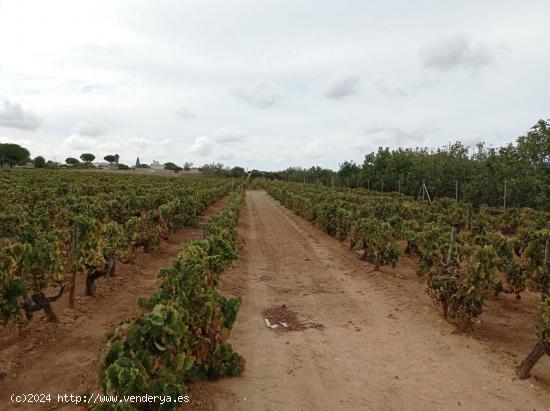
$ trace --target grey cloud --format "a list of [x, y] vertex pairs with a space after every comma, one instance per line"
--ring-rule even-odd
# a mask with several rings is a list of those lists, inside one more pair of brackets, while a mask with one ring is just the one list
[[192, 119], [196, 117], [191, 111], [188, 107], [181, 107], [177, 112], [177, 114], [180, 118], [185, 119]]
[[28, 130], [35, 130], [40, 126], [42, 122], [35, 114], [30, 111], [27, 111], [22, 108], [21, 104], [17, 103], [12, 103], [6, 99], [0, 103], [0, 126]]
[[398, 87], [391, 86], [381, 81], [374, 83], [374, 86], [380, 93], [389, 98], [401, 97], [405, 97], [408, 96], [408, 92], [405, 89]]
[[236, 143], [243, 142], [246, 138], [245, 134], [240, 132], [224, 128], [220, 128], [215, 134], [215, 141], [222, 143]]
[[333, 99], [340, 99], [351, 95], [358, 94], [360, 90], [360, 78], [355, 74], [348, 72], [338, 72], [323, 81], [321, 86], [323, 94], [326, 98]]
[[230, 90], [231, 94], [249, 104], [258, 108], [267, 108], [276, 105], [283, 97], [283, 93], [280, 87], [273, 83], [265, 81], [257, 81], [252, 83], [238, 85]]
[[401, 145], [421, 144], [430, 136], [437, 132], [439, 128], [432, 125], [406, 127], [387, 124], [379, 124], [377, 125], [364, 125], [360, 127], [360, 132], [369, 137], [370, 141], [377, 144], [392, 145], [396, 146]]
[[109, 129], [109, 126], [105, 122], [98, 120], [88, 120], [79, 124], [73, 131], [77, 134], [82, 136], [97, 137], [105, 135]]
[[494, 56], [487, 46], [481, 43], [474, 43], [466, 37], [462, 36], [455, 36], [443, 39], [421, 50], [419, 54], [424, 67], [431, 68], [440, 71], [447, 71], [456, 68], [464, 68], [476, 70], [493, 63]]

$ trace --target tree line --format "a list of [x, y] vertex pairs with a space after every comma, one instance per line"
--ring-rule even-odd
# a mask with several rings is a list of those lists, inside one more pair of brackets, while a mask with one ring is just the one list
[[541, 209], [550, 210], [550, 123], [540, 119], [526, 134], [517, 138], [515, 142], [498, 148], [491, 147], [482, 142], [473, 147], [469, 147], [458, 141], [445, 147], [431, 150], [426, 148], [400, 148], [394, 149], [380, 147], [378, 151], [366, 154], [362, 164], [347, 160], [340, 164], [338, 172], [316, 166], [308, 169], [292, 168], [277, 172], [264, 172], [253, 170], [253, 176], [292, 181], [303, 181], [319, 184], [352, 187], [361, 187], [379, 191], [397, 191], [412, 196], [417, 196], [424, 181], [430, 194], [434, 198], [447, 197], [469, 202], [475, 205], [503, 206], [506, 191], [506, 206], [525, 206]]
[[[0, 168], [26, 165], [30, 163], [34, 168], [57, 167], [58, 164], [39, 156], [31, 159], [29, 150], [17, 144], [8, 143], [4, 144], [0, 144]], [[227, 167], [220, 163], [209, 163], [197, 168], [202, 174], [213, 177], [225, 177], [240, 178], [245, 177], [247, 173], [243, 167], [237, 166], [231, 168]], [[84, 168], [93, 167], [92, 163], [97, 157], [92, 153], [82, 153], [79, 158], [69, 157], [65, 159], [65, 165], [74, 168]], [[128, 170], [132, 168], [127, 165], [119, 162], [120, 158], [120, 154], [105, 155], [104, 159], [113, 168], [121, 170]], [[182, 167], [173, 162], [167, 162], [162, 165], [164, 169], [176, 172], [185, 171], [190, 171], [194, 164], [190, 162], [185, 162]], [[138, 158], [136, 162], [135, 168], [152, 168], [149, 165], [140, 163]]]

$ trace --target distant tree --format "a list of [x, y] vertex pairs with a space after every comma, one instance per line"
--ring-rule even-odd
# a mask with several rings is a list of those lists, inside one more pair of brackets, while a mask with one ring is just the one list
[[17, 144], [8, 143], [4, 144], [0, 144], [0, 167], [4, 167], [5, 164], [11, 167], [15, 165], [22, 165], [26, 163], [30, 160], [30, 155], [29, 151], [25, 148]]
[[183, 168], [176, 165], [176, 164], [172, 162], [168, 162], [164, 164], [164, 168], [167, 170], [171, 170], [175, 172], [179, 172], [179, 171], [183, 170]]
[[116, 162], [116, 157], [113, 155], [108, 155], [104, 157], [104, 160], [108, 162], [109, 162], [110, 166], [111, 165]]
[[147, 169], [150, 169], [151, 167], [147, 164], [143, 163], [145, 164], [141, 164], [140, 163], [139, 168]]
[[135, 164], [135, 168], [140, 168], [140, 164], [141, 166], [140, 161], [138, 156]]
[[34, 160], [34, 167], [37, 168], [42, 168], [46, 167], [46, 162], [45, 158], [41, 156], [37, 156]]
[[240, 178], [245, 176], [246, 174], [245, 170], [243, 167], [239, 167], [237, 166], [235, 167], [234, 167], [229, 171], [228, 176], [236, 178]]
[[211, 176], [222, 177], [226, 175], [227, 174], [227, 170], [222, 163], [212, 163], [210, 164], [206, 164], [200, 167], [199, 169], [204, 175]]
[[83, 161], [87, 164], [90, 164], [96, 158], [94, 154], [90, 153], [83, 153], [80, 157], [82, 161]]
[[185, 162], [184, 165], [183, 169], [186, 171], [190, 171], [192, 166], [193, 166], [193, 163], [191, 162]]
[[80, 163], [81, 162], [77, 159], [72, 157], [67, 157], [65, 161], [66, 164], [74, 166]]
[[125, 164], [119, 163], [117, 166], [119, 170], [128, 170], [131, 168]]
[[54, 168], [58, 166], [57, 163], [54, 162], [50, 160], [49, 159], [46, 163], [46, 167], [50, 168]]
[[120, 158], [119, 154], [115, 154], [114, 157], [114, 161], [117, 165], [119, 164], [119, 160]]

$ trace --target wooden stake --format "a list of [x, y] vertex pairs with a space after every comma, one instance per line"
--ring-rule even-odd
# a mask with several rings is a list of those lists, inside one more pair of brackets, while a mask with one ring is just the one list
[[72, 272], [70, 284], [69, 297], [69, 306], [74, 309], [75, 303], [76, 281], [77, 274], [77, 270], [76, 266], [78, 262], [79, 256], [79, 252], [78, 247], [80, 230], [79, 229], [79, 224], [76, 220], [73, 225], [72, 240], [72, 251], [71, 249], [72, 257]]

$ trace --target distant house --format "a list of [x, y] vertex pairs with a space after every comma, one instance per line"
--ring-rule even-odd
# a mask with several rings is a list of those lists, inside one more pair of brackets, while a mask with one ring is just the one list
[[152, 170], [164, 170], [164, 165], [159, 163], [158, 161], [154, 160], [153, 161], [150, 166]]
[[94, 164], [95, 168], [102, 169], [107, 169], [112, 168], [112, 165], [110, 163], [104, 162], [97, 162], [95, 163]]

